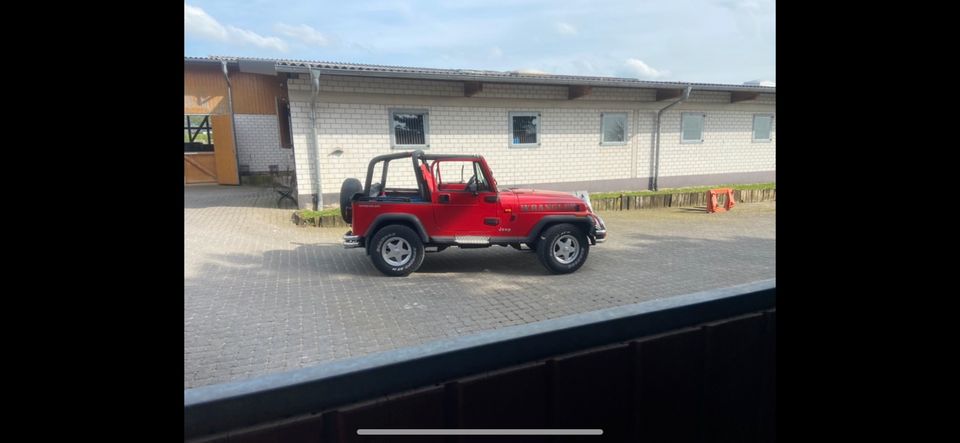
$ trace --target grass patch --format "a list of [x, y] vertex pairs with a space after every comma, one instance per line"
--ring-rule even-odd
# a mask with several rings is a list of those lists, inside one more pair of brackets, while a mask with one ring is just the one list
[[693, 187], [662, 189], [658, 191], [631, 191], [613, 192], [593, 193], [589, 194], [591, 199], [596, 199], [615, 198], [621, 196], [638, 196], [659, 195], [681, 193], [705, 192], [711, 189], [724, 188], [730, 188], [736, 190], [776, 189], [776, 182], [768, 183], [746, 184], [733, 184]]
[[296, 212], [299, 218], [306, 220], [327, 216], [334, 216], [332, 215], [340, 216], [340, 208], [329, 208], [320, 211], [308, 210], [300, 210]]

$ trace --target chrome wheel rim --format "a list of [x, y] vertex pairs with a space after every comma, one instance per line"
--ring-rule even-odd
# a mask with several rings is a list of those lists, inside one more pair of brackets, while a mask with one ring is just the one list
[[397, 237], [386, 241], [381, 249], [381, 254], [384, 261], [392, 266], [402, 266], [408, 263], [413, 258], [413, 253], [411, 245], [407, 241], [402, 238]]
[[562, 264], [569, 264], [575, 261], [579, 255], [579, 243], [575, 237], [569, 234], [566, 234], [559, 237], [552, 246], [552, 252], [555, 259]]

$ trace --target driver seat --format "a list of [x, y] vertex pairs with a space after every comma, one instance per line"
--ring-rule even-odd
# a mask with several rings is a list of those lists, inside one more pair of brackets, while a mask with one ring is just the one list
[[421, 162], [420, 167], [428, 192], [428, 196], [427, 194], [428, 201], [432, 201], [432, 197], [437, 191], [435, 180], [427, 165]]

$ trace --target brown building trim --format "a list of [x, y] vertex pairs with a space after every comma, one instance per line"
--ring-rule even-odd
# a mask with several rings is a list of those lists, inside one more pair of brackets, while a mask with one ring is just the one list
[[234, 112], [240, 114], [277, 115], [277, 97], [286, 97], [286, 88], [280, 86], [286, 82], [281, 77], [237, 72], [231, 72], [230, 75], [233, 86]]
[[184, 67], [184, 114], [229, 114], [227, 99], [227, 87], [220, 65], [214, 66], [193, 65]]

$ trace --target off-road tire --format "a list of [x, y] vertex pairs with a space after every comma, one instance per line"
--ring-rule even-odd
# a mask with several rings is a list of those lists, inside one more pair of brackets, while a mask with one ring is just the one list
[[571, 224], [558, 224], [548, 228], [539, 235], [537, 241], [537, 254], [540, 261], [550, 272], [557, 274], [573, 273], [584, 264], [587, 258], [590, 246], [586, 235], [580, 228]]
[[[372, 248], [370, 257], [376, 268], [386, 275], [395, 277], [404, 276], [416, 271], [422, 264], [425, 254], [425, 249], [419, 235], [407, 226], [392, 224], [379, 229], [371, 240]], [[408, 251], [408, 256], [402, 253]]]
[[357, 178], [348, 178], [342, 183], [339, 200], [341, 215], [344, 221], [349, 224], [352, 223], [352, 199], [355, 194], [362, 192], [363, 186]]

